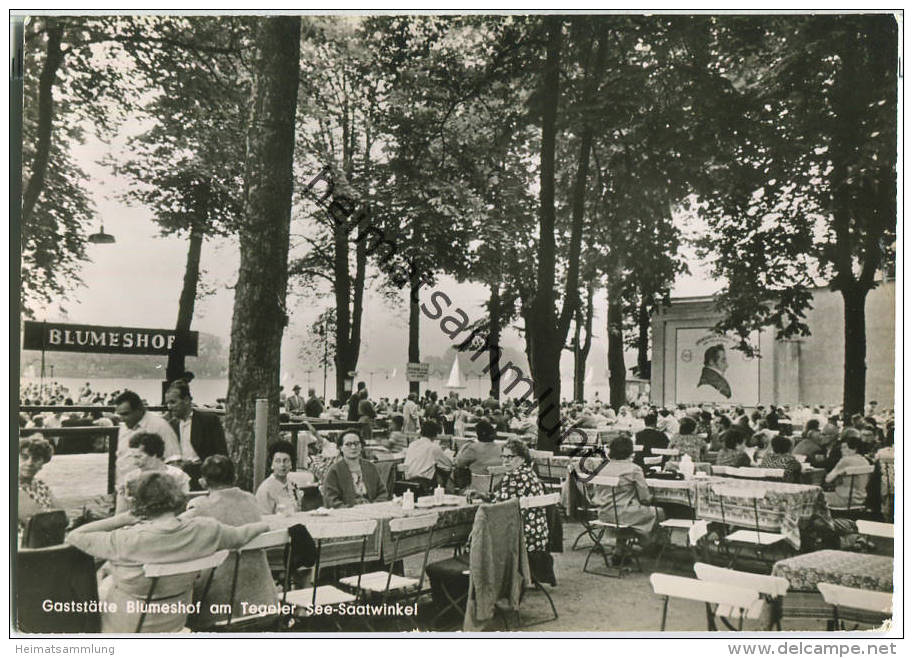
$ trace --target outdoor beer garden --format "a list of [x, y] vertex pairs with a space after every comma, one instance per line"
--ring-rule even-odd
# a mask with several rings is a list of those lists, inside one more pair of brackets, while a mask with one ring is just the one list
[[[19, 436], [17, 545], [13, 568], [15, 624], [20, 633], [263, 633], [840, 631], [890, 629], [895, 585], [895, 328], [897, 25], [892, 15], [474, 15], [359, 16], [40, 16], [17, 26], [23, 42]], [[105, 219], [97, 171], [109, 172], [124, 208], [143, 208], [143, 224]], [[158, 280], [156, 239], [179, 247], [174, 291]], [[79, 149], [90, 121], [114, 146], [98, 145], [94, 162]]]

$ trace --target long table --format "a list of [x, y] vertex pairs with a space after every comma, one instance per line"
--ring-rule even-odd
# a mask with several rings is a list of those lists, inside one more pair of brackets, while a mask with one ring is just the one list
[[782, 533], [796, 549], [800, 548], [799, 520], [809, 517], [814, 513], [828, 514], [820, 487], [808, 485], [717, 477], [688, 480], [688, 487], [667, 485], [667, 480], [652, 478], [646, 480], [654, 502], [690, 506], [694, 509], [695, 518], [753, 529], [756, 523], [756, 513], [754, 505], [745, 499], [729, 495], [721, 496], [714, 493], [714, 484], [721, 484], [729, 488], [752, 490], [764, 489], [765, 496], [757, 501], [757, 524], [762, 531]]
[[891, 557], [835, 550], [822, 550], [796, 556], [776, 562], [772, 569], [772, 575], [787, 578], [791, 590], [816, 592], [818, 582], [830, 583], [853, 588], [889, 592], [893, 592], [893, 577], [894, 565]]
[[[272, 530], [303, 524], [312, 532], [319, 528], [353, 521], [376, 520], [378, 524], [374, 534], [368, 538], [365, 553], [365, 560], [391, 560], [393, 553], [393, 542], [389, 525], [391, 519], [426, 515], [438, 513], [438, 521], [433, 530], [433, 544], [438, 545], [467, 539], [471, 531], [478, 503], [469, 504], [464, 501], [458, 505], [418, 508], [409, 511], [403, 510], [399, 502], [387, 501], [329, 510], [324, 515], [313, 512], [300, 512], [289, 516], [273, 515], [262, 517]], [[322, 552], [321, 562], [327, 566], [357, 562], [361, 553], [361, 541], [344, 541], [328, 543]], [[398, 558], [419, 553], [424, 550], [425, 543], [424, 530], [411, 534], [406, 533], [401, 537], [398, 549]]]

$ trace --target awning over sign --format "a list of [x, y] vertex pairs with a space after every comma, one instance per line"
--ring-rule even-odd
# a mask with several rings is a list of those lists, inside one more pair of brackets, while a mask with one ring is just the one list
[[194, 331], [183, 332], [180, 336], [176, 330], [145, 328], [70, 324], [24, 321], [23, 349], [50, 351], [147, 355], [167, 355], [176, 346], [187, 356], [196, 356], [198, 348], [198, 332]]

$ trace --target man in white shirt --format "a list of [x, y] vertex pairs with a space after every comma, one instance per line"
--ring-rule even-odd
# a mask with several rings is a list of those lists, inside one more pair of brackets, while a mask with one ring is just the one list
[[434, 421], [426, 421], [422, 426], [420, 438], [412, 442], [407, 448], [404, 463], [406, 479], [422, 481], [427, 486], [432, 486], [436, 483], [446, 482], [453, 468], [453, 461], [433, 439], [439, 434], [440, 426]]
[[160, 416], [146, 410], [141, 398], [134, 392], [128, 390], [120, 394], [115, 400], [115, 412], [122, 421], [118, 435], [116, 473], [116, 484], [122, 484], [126, 473], [135, 468], [130, 455], [129, 440], [132, 435], [139, 432], [155, 434], [162, 438], [164, 444], [163, 461], [167, 462], [181, 459], [181, 450], [177, 436], [167, 421]]

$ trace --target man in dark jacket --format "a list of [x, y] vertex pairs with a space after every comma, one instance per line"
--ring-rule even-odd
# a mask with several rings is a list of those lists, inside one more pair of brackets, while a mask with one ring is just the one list
[[202, 462], [208, 457], [217, 454], [228, 455], [224, 431], [219, 417], [214, 413], [193, 409], [191, 396], [188, 384], [182, 380], [175, 380], [166, 392], [165, 403], [171, 417], [171, 424], [178, 435], [182, 454], [181, 467], [191, 478], [191, 490], [198, 490], [202, 488], [198, 482]]
[[358, 421], [359, 417], [358, 409], [359, 403], [363, 399], [367, 399], [366, 383], [362, 381], [358, 383], [356, 392], [352, 393], [348, 401], [348, 411], [347, 420], [352, 421]]
[[307, 417], [316, 418], [320, 417], [324, 410], [323, 405], [320, 400], [316, 396], [316, 389], [310, 388], [308, 392], [308, 398], [305, 404], [304, 410]]
[[634, 462], [643, 466], [643, 458], [652, 456], [652, 448], [666, 449], [669, 444], [669, 439], [666, 434], [660, 431], [656, 428], [658, 417], [656, 411], [650, 411], [644, 418], [645, 429], [635, 434], [635, 444], [644, 446], [644, 450], [635, 454]]

